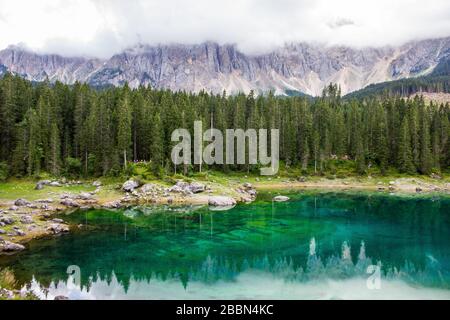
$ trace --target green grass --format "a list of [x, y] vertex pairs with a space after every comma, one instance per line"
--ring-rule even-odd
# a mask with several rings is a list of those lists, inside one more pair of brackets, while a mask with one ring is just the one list
[[82, 191], [92, 191], [96, 189], [90, 184], [75, 185], [58, 187], [44, 186], [43, 190], [35, 190], [36, 181], [29, 179], [10, 179], [5, 182], [0, 182], [0, 200], [14, 200], [18, 198], [24, 198], [28, 200], [34, 200], [38, 199], [51, 197], [52, 193], [61, 193], [63, 192], [78, 193]]

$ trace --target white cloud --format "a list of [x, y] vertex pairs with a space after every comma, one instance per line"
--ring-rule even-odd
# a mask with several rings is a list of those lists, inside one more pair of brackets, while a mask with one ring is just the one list
[[107, 57], [137, 42], [153, 44], [164, 43], [199, 43], [207, 40], [222, 43], [236, 43], [244, 52], [255, 53], [265, 51], [288, 42], [309, 41], [357, 46], [377, 46], [402, 43], [410, 40], [446, 36], [450, 36], [450, 0], [429, 0], [425, 2], [416, 0], [343, 0], [339, 1], [311, 0], [238, 0], [234, 1], [212, 0], [41, 0], [0, 0], [0, 48], [11, 44], [22, 43], [36, 50], [59, 53], [65, 55], [86, 55]]

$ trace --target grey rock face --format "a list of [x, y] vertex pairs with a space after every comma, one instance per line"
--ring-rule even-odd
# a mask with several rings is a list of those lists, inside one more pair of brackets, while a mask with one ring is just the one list
[[97, 86], [121, 86], [127, 81], [132, 88], [147, 84], [153, 87], [197, 92], [203, 90], [221, 93], [225, 90], [229, 93], [248, 92], [252, 90], [259, 93], [271, 90], [278, 94], [283, 94], [288, 90], [299, 91], [313, 95], [320, 95], [323, 87], [331, 82], [340, 84], [343, 94], [362, 88], [370, 84], [390, 80], [421, 75], [431, 72], [441, 59], [450, 56], [450, 37], [412, 42], [396, 47], [369, 48], [357, 49], [339, 46], [330, 47], [303, 43], [289, 44], [265, 54], [257, 55], [247, 55], [241, 52], [233, 45], [220, 45], [211, 42], [195, 45], [161, 45], [157, 46], [139, 45], [117, 54], [106, 60], [81, 58], [68, 58], [55, 55], [42, 55], [27, 51], [22, 48], [12, 46], [0, 51], [0, 66], [5, 70], [21, 75], [29, 80], [42, 81], [47, 78], [53, 82], [57, 80], [70, 84], [76, 81], [84, 82]]

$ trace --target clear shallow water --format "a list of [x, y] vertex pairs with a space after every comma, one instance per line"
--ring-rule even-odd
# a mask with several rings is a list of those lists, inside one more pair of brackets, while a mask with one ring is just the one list
[[[62, 294], [74, 299], [198, 299], [250, 299], [254, 298], [265, 299], [387, 299], [391, 298], [410, 299], [450, 299], [450, 198], [396, 197], [384, 194], [293, 193], [289, 202], [272, 204], [268, 193], [253, 204], [238, 206], [226, 212], [211, 211], [207, 208], [189, 208], [136, 207], [131, 209], [115, 211], [100, 210], [80, 211], [64, 218], [74, 225], [84, 224], [82, 228], [56, 239], [35, 241], [30, 244], [30, 249], [15, 256], [0, 258], [0, 267], [10, 266], [23, 286], [30, 287], [43, 298], [50, 298]], [[377, 279], [366, 270], [371, 265], [381, 266], [380, 289], [368, 289], [367, 279]], [[81, 273], [69, 276], [66, 269], [70, 266]]]

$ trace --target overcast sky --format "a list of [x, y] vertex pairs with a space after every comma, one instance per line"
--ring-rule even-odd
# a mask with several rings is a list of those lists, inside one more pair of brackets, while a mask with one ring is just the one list
[[0, 0], [0, 48], [19, 43], [35, 50], [73, 56], [80, 55], [107, 57], [139, 42], [152, 44], [165, 43], [199, 43], [207, 40], [222, 43], [233, 43], [246, 53], [259, 53], [288, 42], [305, 41], [356, 46], [367, 46], [396, 45], [410, 40], [450, 36], [450, 0], [444, 0], [300, 0], [76, 0]]

